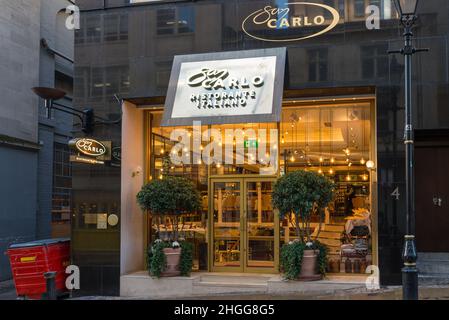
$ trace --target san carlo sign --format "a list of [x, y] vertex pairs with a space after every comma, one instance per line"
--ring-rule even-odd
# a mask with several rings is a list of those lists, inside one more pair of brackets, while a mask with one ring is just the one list
[[78, 139], [74, 142], [76, 150], [87, 156], [96, 157], [102, 156], [106, 154], [107, 150], [106, 146], [101, 142], [93, 139], [85, 138], [81, 138], [83, 139]]
[[282, 101], [286, 48], [266, 48], [268, 49], [234, 51], [189, 55], [175, 56], [165, 106], [162, 126], [178, 126], [191, 125], [193, 121], [200, 121], [204, 124], [214, 124], [252, 122], [274, 122], [280, 120], [280, 108]]
[[[243, 31], [249, 36], [262, 41], [283, 42], [299, 41], [319, 36], [328, 32], [335, 28], [340, 20], [339, 12], [334, 8], [324, 4], [305, 2], [291, 2], [282, 7], [276, 7], [268, 5], [253, 12], [245, 18], [242, 24]], [[261, 33], [256, 32], [262, 28], [264, 30], [275, 30], [280, 32], [274, 35], [270, 35], [265, 32]], [[287, 36], [280, 37], [281, 31], [289, 31]], [[296, 30], [301, 31], [300, 35], [296, 33], [291, 30]], [[295, 12], [301, 12], [301, 14], [295, 14]]]

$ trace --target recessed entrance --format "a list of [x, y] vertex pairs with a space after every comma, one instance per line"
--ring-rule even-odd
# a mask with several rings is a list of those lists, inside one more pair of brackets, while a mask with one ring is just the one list
[[275, 272], [278, 268], [279, 230], [279, 219], [271, 205], [271, 196], [275, 178], [249, 178], [211, 178], [210, 207], [210, 223], [211, 237], [210, 241], [211, 257], [210, 266], [213, 271], [268, 272]]

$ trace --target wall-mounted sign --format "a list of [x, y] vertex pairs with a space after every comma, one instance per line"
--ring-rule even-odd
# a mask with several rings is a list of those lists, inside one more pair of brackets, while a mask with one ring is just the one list
[[259, 144], [257, 139], [253, 139], [255, 140], [244, 140], [244, 148], [258, 148], [258, 146]]
[[192, 125], [192, 121], [200, 121], [204, 124], [211, 124], [257, 122], [275, 122], [280, 120], [280, 112], [282, 100], [286, 48], [275, 48], [269, 49], [177, 56], [174, 60], [166, 102], [162, 126]]
[[101, 156], [105, 154], [107, 150], [105, 145], [99, 141], [93, 139], [85, 138], [80, 138], [82, 139], [77, 139], [75, 142], [75, 146], [78, 151], [85, 155], [96, 157], [97, 157]]
[[111, 161], [111, 149], [112, 141], [100, 141], [90, 138], [76, 138], [69, 141], [69, 147], [76, 151], [78, 155], [71, 155], [71, 162], [80, 162], [92, 164], [104, 164], [105, 161]]
[[105, 163], [104, 161], [95, 159], [95, 158], [90, 157], [86, 157], [74, 155], [71, 155], [70, 157], [70, 161], [73, 162], [83, 163], [90, 164], [97, 164], [104, 165]]
[[101, 214], [97, 214], [97, 229], [107, 229], [107, 220], [108, 216], [107, 213], [99, 213]]
[[336, 27], [340, 20], [339, 12], [334, 8], [325, 4], [305, 2], [291, 2], [282, 7], [267, 5], [253, 12], [244, 19], [242, 25], [242, 29], [248, 36], [262, 41], [279, 42], [287, 42], [303, 40], [319, 36], [328, 32]]
[[112, 226], [116, 226], [118, 223], [119, 219], [117, 215], [116, 214], [112, 214], [108, 216], [108, 220], [107, 220], [109, 225]]

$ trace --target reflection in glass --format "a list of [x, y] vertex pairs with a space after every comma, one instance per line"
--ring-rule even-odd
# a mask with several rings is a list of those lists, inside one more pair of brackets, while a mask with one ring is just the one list
[[214, 266], [229, 266], [240, 267], [240, 211], [241, 207], [240, 203], [241, 187], [239, 182], [217, 182], [213, 184], [214, 205], [213, 203], [214, 211], [213, 239], [214, 251]]
[[247, 224], [247, 267], [274, 267], [274, 213], [271, 204], [272, 182], [247, 182], [246, 200]]

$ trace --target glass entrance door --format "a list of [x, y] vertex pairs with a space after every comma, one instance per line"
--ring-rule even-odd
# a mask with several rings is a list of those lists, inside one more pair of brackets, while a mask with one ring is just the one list
[[239, 178], [235, 179], [212, 179], [211, 188], [211, 208], [213, 219], [211, 219], [211, 271], [260, 272], [274, 272], [278, 269], [279, 227], [279, 220], [271, 205], [271, 197], [274, 179], [260, 178]]

